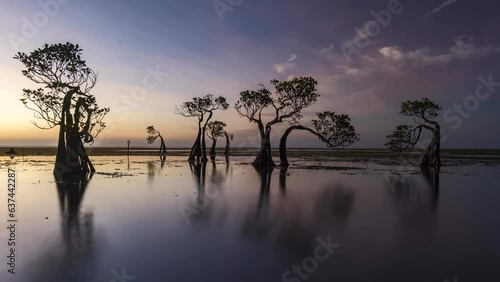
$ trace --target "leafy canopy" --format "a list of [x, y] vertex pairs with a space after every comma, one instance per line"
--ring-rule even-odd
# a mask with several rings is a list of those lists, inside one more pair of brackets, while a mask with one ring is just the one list
[[408, 100], [401, 103], [400, 114], [404, 116], [414, 117], [415, 125], [405, 125], [407, 124], [398, 125], [395, 130], [391, 134], [387, 136], [388, 141], [384, 144], [388, 147], [388, 149], [394, 152], [401, 152], [407, 150], [412, 149], [416, 146], [420, 139], [423, 129], [433, 131], [437, 123], [434, 119], [439, 115], [439, 111], [441, 111], [442, 107], [428, 98], [423, 98], [419, 100]]
[[152, 126], [148, 126], [146, 130], [147, 130], [148, 136], [146, 139], [148, 144], [152, 144], [156, 141], [159, 136], [159, 133], [154, 126], [150, 125]]
[[212, 139], [216, 139], [220, 137], [224, 136], [225, 132], [224, 129], [227, 125], [223, 122], [219, 121], [212, 121], [207, 124], [207, 133], [208, 137]]
[[336, 149], [342, 149], [347, 147], [351, 145], [355, 142], [359, 141], [359, 134], [357, 134], [351, 122], [350, 116], [345, 114], [336, 114], [330, 111], [325, 111], [317, 113], [317, 118], [312, 121], [314, 129], [316, 133], [320, 140], [326, 143], [328, 147]]
[[201, 97], [195, 97], [190, 101], [184, 102], [180, 107], [176, 107], [176, 113], [186, 117], [198, 117], [201, 121], [206, 113], [211, 113], [219, 109], [223, 110], [227, 110], [229, 106], [227, 102], [225, 97], [221, 96], [216, 97], [211, 94]]
[[420, 118], [425, 120], [430, 119], [434, 119], [439, 115], [438, 112], [443, 108], [428, 98], [421, 98], [423, 99], [411, 101], [409, 100], [402, 102], [400, 111], [399, 113], [405, 116], [410, 116]]
[[[37, 84], [43, 84], [43, 88], [33, 89], [23, 89], [21, 101], [26, 107], [34, 112], [34, 117], [46, 123], [41, 125], [34, 121], [31, 122], [40, 129], [49, 129], [59, 125], [64, 125], [67, 131], [79, 131], [84, 140], [93, 140], [106, 126], [103, 120], [110, 109], [99, 107], [94, 96], [90, 94], [90, 90], [94, 87], [97, 81], [97, 73], [88, 67], [81, 57], [82, 51], [79, 46], [68, 42], [69, 43], [47, 44], [28, 54], [19, 51], [14, 57], [26, 67], [22, 71], [23, 75]], [[69, 97], [69, 110], [73, 110], [71, 124], [65, 124], [66, 121], [62, 121], [64, 97]], [[66, 112], [67, 117], [72, 113]]]
[[268, 123], [268, 126], [281, 122], [295, 123], [302, 118], [301, 111], [305, 108], [315, 103], [320, 95], [316, 92], [317, 82], [313, 77], [301, 77], [286, 81], [272, 80], [270, 83], [275, 87], [275, 92], [272, 93], [262, 85], [260, 90], [256, 91], [247, 91], [241, 92], [239, 101], [235, 104], [235, 108], [240, 115], [247, 118], [251, 122], [262, 122], [262, 112], [265, 108], [272, 107], [274, 114], [274, 119]]
[[239, 101], [235, 104], [235, 108], [240, 115], [248, 118], [252, 122], [256, 121], [261, 119], [261, 112], [266, 108], [273, 103], [272, 96], [271, 92], [265, 88], [263, 86], [260, 90], [256, 91], [249, 90], [241, 92]]
[[78, 44], [68, 43], [46, 44], [41, 48], [37, 49], [29, 54], [23, 52], [19, 52], [13, 57], [23, 63], [26, 69], [22, 70], [23, 75], [36, 83], [43, 83], [49, 88], [54, 89], [58, 89], [66, 87], [78, 87], [82, 88], [84, 93], [88, 92], [95, 84], [97, 79], [97, 73], [88, 67], [85, 61], [81, 59], [82, 51]]
[[394, 152], [401, 152], [408, 149], [412, 149], [416, 144], [420, 135], [421, 130], [415, 130], [414, 126], [408, 125], [398, 125], [391, 135], [387, 135], [388, 141], [385, 145], [389, 148], [388, 149]]

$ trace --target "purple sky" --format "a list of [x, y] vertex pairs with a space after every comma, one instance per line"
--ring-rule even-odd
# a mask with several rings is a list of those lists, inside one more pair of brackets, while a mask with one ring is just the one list
[[[386, 137], [397, 124], [413, 121], [396, 113], [402, 100], [430, 97], [444, 108], [439, 119], [446, 135], [444, 148], [499, 148], [500, 140], [497, 122], [500, 116], [500, 18], [498, 14], [500, 5], [497, 1], [443, 0], [424, 1], [334, 0], [289, 0], [285, 1], [263, 0], [221, 1], [202, 0], [162, 1], [91, 1], [64, 0], [20, 1], [7, 0], [0, 3], [0, 32], [2, 36], [0, 47], [0, 90], [3, 100], [0, 113], [0, 145], [55, 145], [57, 130], [40, 131], [30, 123], [34, 116], [19, 102], [22, 88], [36, 87], [21, 75], [21, 64], [11, 58], [18, 51], [28, 52], [44, 44], [71, 41], [80, 45], [89, 66], [99, 71], [99, 82], [94, 93], [101, 105], [112, 108], [107, 120], [110, 126], [97, 145], [123, 145], [130, 138], [135, 146], [145, 146], [145, 128], [152, 124], [160, 130], [170, 146], [189, 146], [195, 140], [197, 121], [174, 115], [175, 106], [193, 97], [209, 93], [224, 95], [233, 106], [242, 90], [258, 88], [259, 83], [268, 84], [271, 79], [285, 80], [292, 77], [313, 76], [318, 80], [321, 97], [316, 105], [305, 111], [304, 124], [308, 124], [316, 111], [328, 110], [351, 115], [353, 123], [362, 139], [355, 147], [383, 147]], [[214, 118], [227, 122], [229, 131], [235, 135], [234, 145], [258, 146], [257, 128], [239, 117], [234, 109], [225, 112], [217, 113]], [[315, 137], [304, 133], [295, 133], [289, 140], [290, 146], [323, 146]], [[145, 80], [151, 82], [143, 98], [133, 99], [133, 92], [143, 88]], [[274, 129], [274, 146], [286, 124]]]

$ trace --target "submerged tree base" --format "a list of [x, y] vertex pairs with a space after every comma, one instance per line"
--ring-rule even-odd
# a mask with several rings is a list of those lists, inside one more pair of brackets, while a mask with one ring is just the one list
[[276, 167], [277, 166], [274, 162], [272, 158], [272, 156], [268, 149], [262, 149], [252, 164], [256, 169], [261, 170], [268, 170]]

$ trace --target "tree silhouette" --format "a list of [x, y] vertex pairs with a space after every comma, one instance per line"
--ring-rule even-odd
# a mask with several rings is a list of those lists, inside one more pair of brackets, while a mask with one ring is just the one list
[[[235, 108], [240, 115], [247, 118], [250, 122], [257, 123], [261, 139], [261, 148], [253, 164], [257, 169], [267, 169], [275, 166], [272, 156], [270, 139], [272, 126], [282, 122], [286, 122], [293, 123], [301, 118], [301, 111], [305, 108], [315, 103], [320, 95], [316, 91], [317, 81], [311, 77], [303, 77], [299, 78], [295, 78], [289, 81], [284, 81], [272, 80], [271, 83], [275, 88], [274, 94], [262, 85], [260, 90], [256, 91], [248, 90], [240, 93], [240, 100], [235, 104]], [[268, 106], [272, 108], [274, 118], [264, 125], [262, 118], [262, 113]]]
[[87, 66], [85, 61], [81, 59], [82, 51], [79, 46], [69, 43], [47, 44], [29, 54], [19, 52], [13, 57], [22, 63], [25, 67], [22, 71], [23, 75], [35, 83], [43, 85], [43, 88], [33, 89], [23, 89], [22, 102], [26, 107], [34, 112], [34, 117], [42, 122], [31, 121], [35, 126], [41, 129], [49, 129], [59, 126], [59, 136], [55, 168], [54, 173], [60, 177], [82, 175], [95, 170], [84, 148], [84, 143], [92, 144], [94, 140], [105, 127], [103, 120], [110, 108], [99, 108], [94, 96], [90, 92], [97, 83], [98, 74]]
[[192, 147], [189, 158], [189, 162], [196, 161], [200, 161], [200, 159], [205, 162], [208, 160], [206, 152], [206, 146], [205, 137], [207, 125], [210, 121], [215, 111], [220, 109], [225, 111], [229, 106], [226, 100], [223, 96], [215, 97], [211, 94], [209, 94], [203, 97], [196, 97], [189, 101], [185, 102], [180, 106], [176, 108], [176, 113], [185, 117], [196, 117], [198, 120], [198, 132], [196, 140]]
[[315, 135], [330, 148], [338, 150], [343, 149], [353, 144], [354, 142], [359, 141], [359, 137], [351, 123], [351, 118], [347, 115], [343, 114], [339, 115], [329, 111], [317, 113], [318, 119], [312, 120], [313, 128], [306, 127], [298, 123], [298, 121], [287, 129], [280, 140], [280, 155], [281, 167], [288, 167], [289, 163], [287, 158], [286, 147], [287, 138], [293, 130], [305, 130]]
[[427, 148], [420, 162], [420, 166], [431, 166], [439, 168], [441, 166], [440, 151], [441, 130], [439, 123], [434, 120], [439, 114], [437, 113], [443, 108], [426, 97], [419, 100], [406, 101], [401, 104], [401, 109], [399, 113], [404, 116], [412, 117], [416, 125], [398, 125], [391, 135], [386, 136], [389, 140], [385, 145], [391, 150], [395, 152], [401, 152], [413, 149], [417, 144], [421, 137], [424, 128], [432, 133], [432, 139]]
[[234, 137], [233, 134], [228, 134], [227, 131], [224, 131], [224, 133], [226, 140], [226, 145], [224, 155], [226, 157], [226, 161], [228, 161], [228, 157], [230, 156], [230, 140], [233, 140]]
[[212, 144], [210, 152], [210, 157], [212, 161], [214, 161], [216, 157], [216, 146], [218, 138], [225, 136], [227, 141], [226, 148], [226, 152], [228, 152], [229, 140], [229, 138], [227, 132], [223, 129], [227, 126], [224, 122], [218, 121], [212, 121], [207, 124], [207, 135], [211, 140], [212, 138]]
[[147, 129], [148, 136], [147, 139], [146, 138], [148, 144], [153, 144], [159, 137], [161, 142], [161, 143], [159, 151], [159, 154], [163, 154], [163, 155], [167, 154], [167, 151], [165, 143], [163, 138], [160, 132], [156, 130], [154, 126], [148, 126]]

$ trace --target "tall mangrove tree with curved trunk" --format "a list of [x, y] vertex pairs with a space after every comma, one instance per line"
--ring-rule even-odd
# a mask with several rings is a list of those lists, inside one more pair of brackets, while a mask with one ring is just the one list
[[59, 178], [81, 175], [96, 171], [86, 152], [84, 144], [92, 144], [94, 140], [105, 127], [103, 120], [110, 108], [99, 108], [95, 98], [90, 92], [97, 83], [97, 73], [88, 67], [81, 57], [82, 51], [79, 46], [69, 43], [47, 44], [29, 54], [18, 52], [14, 58], [20, 61], [25, 67], [22, 71], [23, 75], [32, 81], [44, 87], [36, 89], [23, 89], [22, 102], [26, 107], [34, 112], [34, 117], [40, 121], [31, 122], [40, 129], [48, 129], [59, 127], [59, 136], [54, 174]]
[[153, 126], [148, 126], [147, 129], [148, 136], [146, 139], [148, 144], [153, 144], [159, 137], [160, 139], [160, 145], [159, 154], [164, 155], [168, 154], [167, 153], [167, 149], [165, 144], [164, 139], [159, 131]]
[[226, 138], [226, 147], [224, 155], [227, 156], [229, 155], [229, 150], [230, 142], [228, 133], [223, 129], [227, 126], [224, 122], [218, 121], [212, 121], [207, 124], [207, 136], [212, 140], [212, 144], [211, 149], [209, 154], [212, 161], [216, 160], [216, 147], [218, 139], [225, 136]]
[[440, 151], [441, 135], [441, 129], [439, 123], [435, 119], [439, 114], [438, 112], [443, 108], [426, 97], [419, 100], [410, 101], [410, 100], [403, 102], [399, 113], [404, 116], [412, 117], [415, 125], [398, 125], [391, 135], [387, 135], [388, 141], [386, 144], [390, 150], [397, 152], [401, 152], [415, 148], [419, 141], [422, 135], [422, 132], [425, 130], [431, 133], [432, 138], [427, 147], [424, 154], [421, 159], [420, 166], [433, 167], [439, 168], [441, 165]]
[[[262, 85], [261, 89], [257, 91], [248, 90], [240, 93], [240, 98], [234, 107], [241, 116], [246, 117], [249, 121], [258, 125], [261, 141], [260, 150], [256, 158], [253, 162], [253, 166], [259, 169], [268, 169], [276, 166], [272, 158], [271, 145], [271, 134], [272, 126], [279, 123], [286, 122], [293, 123], [301, 117], [301, 111], [305, 108], [315, 103], [320, 95], [316, 91], [317, 81], [311, 77], [303, 77], [285, 81], [272, 80], [271, 83], [276, 91], [272, 93]], [[273, 118], [264, 125], [262, 118], [263, 112], [266, 108], [270, 108], [270, 111]]]
[[206, 150], [206, 143], [205, 138], [207, 125], [210, 121], [213, 115], [216, 110], [227, 110], [229, 106], [226, 100], [223, 96], [215, 97], [211, 94], [209, 94], [203, 97], [196, 97], [189, 101], [185, 102], [180, 106], [176, 108], [176, 113], [185, 117], [196, 117], [198, 120], [198, 132], [196, 140], [192, 147], [188, 161], [192, 162], [195, 161], [201, 161], [205, 162], [208, 160]]
[[351, 123], [351, 119], [349, 115], [343, 114], [339, 115], [329, 111], [325, 111], [317, 113], [317, 118], [319, 119], [312, 120], [313, 126], [312, 128], [304, 126], [298, 123], [290, 126], [284, 133], [280, 140], [280, 159], [282, 168], [287, 168], [289, 164], [287, 156], [286, 145], [289, 134], [294, 130], [304, 130], [309, 132], [316, 136], [330, 148], [337, 150], [343, 149], [351, 145], [355, 142], [359, 141], [359, 137]]

